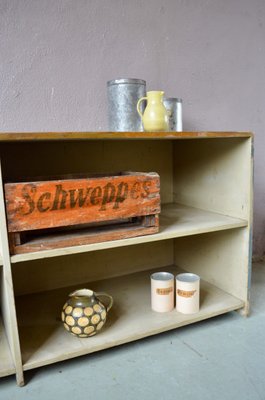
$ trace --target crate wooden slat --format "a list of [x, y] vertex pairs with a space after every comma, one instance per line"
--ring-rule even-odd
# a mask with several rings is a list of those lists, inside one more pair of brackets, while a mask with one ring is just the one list
[[[13, 254], [24, 254], [26, 253], [57, 249], [73, 246], [79, 246], [129, 238], [157, 233], [159, 229], [158, 215], [152, 215], [141, 218], [137, 222], [104, 225], [97, 227], [66, 231], [67, 232], [60, 232], [53, 234], [43, 234], [35, 235], [31, 238], [26, 239], [25, 242], [12, 242], [11, 247]], [[14, 239], [13, 235], [10, 240]]]
[[85, 223], [105, 221], [144, 215], [156, 214], [160, 210], [159, 177], [157, 173], [139, 173], [127, 172], [119, 175], [114, 175], [99, 177], [89, 177], [81, 179], [67, 179], [11, 183], [5, 183], [5, 195], [9, 232], [18, 232], [37, 229], [52, 228], [62, 226], [76, 225]]

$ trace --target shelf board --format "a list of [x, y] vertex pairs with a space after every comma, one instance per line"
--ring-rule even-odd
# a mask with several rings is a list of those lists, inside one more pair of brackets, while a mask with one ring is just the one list
[[221, 132], [217, 131], [211, 132], [204, 131], [196, 132], [123, 132], [108, 132], [98, 131], [96, 132], [24, 132], [20, 133], [16, 132], [1, 132], [0, 137], [0, 142], [13, 142], [36, 141], [44, 141], [87, 140], [102, 139], [106, 140], [121, 139], [173, 139], [192, 139], [215, 138], [236, 138], [234, 137], [245, 138], [252, 137], [252, 132]]
[[70, 247], [66, 247], [58, 249], [46, 250], [15, 255], [11, 256], [11, 262], [14, 263], [32, 260], [66, 255], [106, 249], [151, 242], [169, 239], [204, 233], [243, 227], [248, 225], [248, 221], [223, 215], [178, 204], [162, 205], [162, 212], [160, 216], [160, 226], [159, 233], [148, 235], [135, 237], [124, 239]]
[[14, 363], [13, 363], [11, 354], [7, 340], [2, 320], [0, 317], [0, 377], [2, 377], [10, 375], [15, 374], [15, 368]]
[[[132, 341], [219, 315], [243, 307], [244, 302], [210, 284], [203, 281], [201, 283], [201, 307], [198, 313], [191, 315], [183, 315], [174, 310], [168, 313], [157, 313], [151, 310], [150, 303], [150, 276], [151, 270], [82, 285], [95, 291], [104, 291], [112, 295], [114, 299], [114, 305], [108, 315], [106, 325], [98, 335], [90, 338], [80, 339], [69, 334], [65, 329], [59, 319], [62, 306], [73, 288], [66, 288], [35, 294], [20, 296], [17, 300], [18, 321], [21, 343], [23, 364], [25, 370], [56, 362], [108, 348]], [[163, 269], [176, 274], [180, 272], [179, 268], [171, 266]]]

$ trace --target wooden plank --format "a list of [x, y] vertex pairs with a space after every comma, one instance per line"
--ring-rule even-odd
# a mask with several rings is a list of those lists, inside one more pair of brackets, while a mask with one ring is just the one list
[[[25, 241], [25, 243], [16, 244], [12, 243], [12, 254], [24, 254], [30, 252], [57, 249], [72, 246], [78, 246], [107, 241], [120, 240], [127, 238], [157, 233], [159, 231], [158, 218], [147, 219], [146, 217], [143, 223], [131, 223], [113, 225], [101, 226], [93, 228], [89, 228], [72, 232], [68, 231], [55, 234], [49, 234], [37, 236]], [[149, 226], [145, 221], [148, 220]], [[153, 222], [153, 225], [149, 224]]]
[[253, 133], [247, 132], [216, 132], [218, 131], [211, 132], [202, 131], [198, 132], [128, 132], [21, 132], [23, 133], [15, 132], [4, 132], [0, 133], [0, 142], [8, 141], [12, 142], [17, 141], [32, 141], [75, 140], [108, 139], [106, 140], [119, 139], [195, 139], [212, 138], [251, 137]]
[[[106, 325], [98, 335], [85, 339], [79, 339], [67, 333], [60, 321], [60, 311], [66, 299], [72, 288], [66, 288], [34, 295], [22, 296], [18, 298], [18, 316], [21, 335], [22, 351], [24, 371], [33, 368], [115, 346], [199, 321], [244, 307], [244, 302], [217, 288], [204, 281], [201, 282], [201, 307], [199, 313], [191, 315], [184, 315], [174, 311], [167, 313], [157, 313], [152, 311], [150, 305], [150, 274], [155, 271], [146, 271], [106, 280], [85, 284], [81, 287], [86, 287], [96, 291], [105, 291], [114, 297], [114, 305], [107, 318]], [[175, 267], [167, 267], [163, 269], [176, 274], [181, 271]]]
[[46, 180], [42, 181], [10, 183], [5, 184], [5, 197], [9, 232], [14, 232], [90, 223], [145, 215], [156, 214], [160, 212], [160, 186], [158, 173], [136, 173], [130, 172], [115, 176], [91, 177], [75, 179]]
[[7, 339], [1, 317], [0, 319], [0, 377], [2, 377], [10, 375], [15, 374], [15, 367], [12, 358]]
[[21, 386], [24, 384], [24, 379], [22, 367], [22, 363], [18, 330], [16, 314], [15, 302], [11, 266], [9, 250], [7, 227], [5, 212], [4, 196], [3, 189], [2, 175], [1, 162], [0, 165], [0, 217], [1, 221], [0, 226], [0, 247], [3, 263], [3, 275], [0, 292], [1, 298], [2, 314], [6, 335], [10, 348], [16, 372], [16, 377], [18, 385]]
[[166, 205], [162, 205], [162, 212], [160, 215], [160, 227], [159, 232], [153, 235], [140, 236], [126, 239], [90, 244], [80, 246], [50, 250], [45, 250], [38, 252], [15, 255], [11, 256], [12, 263], [22, 262], [23, 261], [40, 259], [49, 257], [53, 257], [86, 252], [139, 244], [152, 242], [186, 236], [235, 228], [247, 226], [248, 222], [242, 219], [234, 218], [223, 215], [185, 206], [180, 204], [170, 204]]

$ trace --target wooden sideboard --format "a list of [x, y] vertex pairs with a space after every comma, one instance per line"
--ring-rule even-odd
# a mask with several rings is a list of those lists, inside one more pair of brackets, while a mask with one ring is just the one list
[[[0, 358], [0, 376], [16, 374], [18, 385], [24, 385], [24, 371], [45, 365], [121, 344], [199, 321], [234, 310], [248, 314], [251, 261], [253, 159], [253, 134], [241, 132], [163, 132], [157, 133], [125, 132], [69, 132], [65, 133], [0, 133], [1, 180], [0, 185], [0, 225], [1, 247], [0, 275], [1, 281]], [[6, 219], [3, 182], [19, 181], [26, 177], [50, 176], [73, 173], [111, 173], [117, 171], [127, 171], [158, 172], [161, 184], [161, 211], [159, 232], [149, 235], [62, 248], [10, 255]], [[80, 340], [66, 332], [60, 319], [61, 308], [71, 290], [84, 287], [99, 291], [105, 291], [113, 296], [114, 304], [104, 328], [97, 336]], [[155, 270], [170, 271], [175, 274], [183, 270], [199, 274], [201, 278], [201, 305], [199, 313], [192, 315], [184, 315], [174, 311], [163, 314], [152, 312], [150, 305], [150, 274]]]

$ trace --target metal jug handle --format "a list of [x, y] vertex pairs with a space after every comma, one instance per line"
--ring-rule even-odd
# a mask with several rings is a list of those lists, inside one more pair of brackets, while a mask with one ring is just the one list
[[103, 292], [99, 292], [94, 294], [96, 295], [94, 296], [98, 297], [102, 296], [103, 297], [107, 297], [109, 301], [109, 303], [106, 308], [107, 312], [112, 308], [113, 304], [113, 297]]
[[147, 100], [147, 97], [143, 97], [139, 99], [137, 103], [137, 111], [141, 118], [142, 120], [143, 116], [143, 115], [140, 110], [140, 104], [143, 100]]

